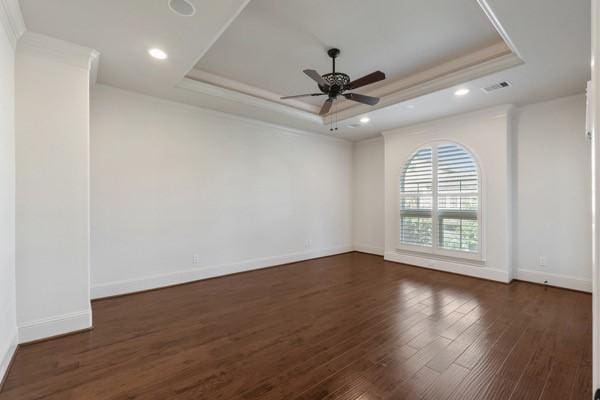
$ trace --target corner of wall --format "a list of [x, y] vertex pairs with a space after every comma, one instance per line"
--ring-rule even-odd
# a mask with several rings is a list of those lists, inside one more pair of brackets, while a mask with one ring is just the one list
[[519, 280], [564, 288], [579, 291], [590, 293], [592, 292], [592, 283], [591, 279], [584, 279], [558, 274], [540, 271], [519, 268], [514, 271], [513, 278]]
[[[89, 253], [90, 247], [89, 222], [89, 73], [98, 54], [95, 50], [36, 33], [26, 31], [19, 41], [16, 49], [15, 108], [16, 198], [16, 232], [17, 327], [20, 343], [46, 338], [91, 327], [91, 310], [89, 294]], [[62, 191], [56, 191], [56, 182], [65, 183]], [[35, 154], [30, 151], [34, 143], [39, 147]], [[44, 229], [39, 229], [39, 220], [45, 220]]]
[[358, 252], [376, 255], [380, 256], [384, 256], [385, 250], [383, 247], [376, 246], [364, 244], [356, 244], [356, 242], [353, 246], [353, 250]]
[[514, 130], [516, 114], [516, 110], [512, 105], [507, 112], [507, 147], [508, 151], [507, 158], [507, 162], [508, 172], [507, 170], [509, 192], [507, 193], [508, 223], [508, 233], [509, 239], [507, 245], [508, 275], [509, 282], [513, 280], [516, 273], [515, 269], [516, 261], [516, 255], [514, 251], [514, 245], [517, 232], [515, 221], [516, 199], [516, 193], [515, 186], [518, 179], [515, 166], [513, 164], [517, 158], [516, 157], [517, 148], [514, 136], [516, 131]]
[[13, 332], [9, 335], [8, 340], [2, 346], [6, 348], [0, 348], [0, 391], [2, 388], [2, 384], [10, 366], [15, 354], [18, 344], [18, 336], [16, 327]]
[[90, 307], [89, 309], [65, 314], [61, 315], [57, 315], [28, 322], [20, 325], [18, 329], [19, 344], [25, 343], [33, 341], [88, 329], [92, 326], [92, 312]]
[[26, 30], [25, 22], [23, 18], [18, 0], [0, 0], [0, 23], [3, 27], [9, 41], [14, 49], [15, 49], [20, 38]]
[[[0, 0], [0, 35], [2, 54], [0, 58], [2, 72], [0, 75], [2, 92], [0, 121], [2, 122], [0, 144], [3, 151], [0, 157], [3, 163], [0, 167], [2, 178], [0, 190], [3, 194], [1, 215], [2, 221], [2, 264], [0, 281], [4, 284], [0, 288], [1, 302], [0, 329], [0, 389], [16, 350], [18, 341], [16, 317], [16, 302], [14, 222], [15, 216], [15, 175], [14, 110], [15, 52], [18, 40], [26, 29], [17, 0]], [[4, 36], [8, 42], [5, 44]]]

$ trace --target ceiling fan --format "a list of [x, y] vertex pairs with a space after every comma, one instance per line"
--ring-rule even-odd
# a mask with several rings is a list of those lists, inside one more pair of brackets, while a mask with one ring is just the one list
[[382, 71], [377, 71], [355, 80], [351, 81], [349, 75], [335, 71], [335, 59], [340, 55], [340, 50], [336, 48], [332, 48], [326, 52], [332, 59], [332, 72], [321, 76], [316, 70], [310, 69], [302, 70], [305, 74], [316, 82], [321, 92], [315, 93], [281, 97], [281, 99], [287, 99], [314, 96], [320, 96], [327, 95], [328, 99], [324, 103], [318, 115], [324, 115], [328, 113], [334, 101], [340, 95], [346, 98], [346, 99], [373, 106], [379, 102], [379, 98], [353, 93], [344, 93], [347, 91], [356, 89], [385, 79], [385, 75]]

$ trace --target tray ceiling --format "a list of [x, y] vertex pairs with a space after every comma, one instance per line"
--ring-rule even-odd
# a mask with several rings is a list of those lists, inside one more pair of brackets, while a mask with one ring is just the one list
[[[170, 12], [167, 0], [19, 0], [28, 30], [96, 49], [101, 53], [98, 83], [222, 112], [255, 121], [262, 121], [295, 131], [328, 134], [330, 117], [322, 118], [316, 114], [318, 106], [303, 102], [281, 101], [278, 96], [314, 90], [313, 83], [300, 72], [305, 68], [316, 68], [323, 74], [331, 68], [324, 51], [331, 46], [339, 46], [342, 52], [338, 68], [356, 77], [380, 68], [390, 76], [381, 87], [373, 86], [361, 88], [360, 93], [381, 96], [381, 101], [375, 108], [342, 101], [338, 104], [339, 137], [356, 140], [374, 136], [382, 131], [447, 115], [508, 103], [520, 105], [582, 92], [589, 77], [590, 41], [590, 0], [551, 1], [543, 0], [373, 0], [190, 0], [198, 11], [193, 17], [182, 17]], [[168, 60], [159, 62], [147, 55], [149, 47], [160, 47], [169, 54]], [[481, 88], [506, 80], [512, 83], [511, 88], [487, 94]], [[453, 95], [456, 88], [471, 89], [470, 95], [459, 98]], [[224, 56], [223, 67], [209, 69], [208, 63]], [[235, 36], [239, 24], [250, 24], [246, 34]], [[371, 123], [360, 125], [358, 120], [368, 114]], [[228, 48], [227, 42], [232, 40], [239, 47]], [[239, 68], [239, 76], [232, 74]]]
[[[482, 62], [491, 57], [507, 54], [511, 51], [477, 2], [473, 0], [380, 0], [374, 3], [357, 0], [330, 0], [326, 2], [315, 0], [252, 0], [200, 60], [188, 76], [201, 81], [277, 102], [279, 96], [314, 92], [317, 86], [301, 72], [306, 68], [315, 68], [322, 74], [331, 72], [331, 63], [324, 50], [337, 46], [342, 52], [337, 61], [337, 69], [357, 78], [378, 69], [386, 72], [387, 80], [356, 92], [381, 94], [386, 86], [435, 67], [486, 49], [495, 49], [474, 62]], [[282, 103], [315, 113], [323, 98], [308, 98]]]

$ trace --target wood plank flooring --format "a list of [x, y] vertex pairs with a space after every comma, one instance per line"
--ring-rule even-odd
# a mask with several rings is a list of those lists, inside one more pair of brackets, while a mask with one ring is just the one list
[[506, 285], [385, 262], [379, 257], [357, 253], [351, 253], [122, 297], [93, 302], [94, 330], [19, 348], [0, 396], [0, 400], [25, 399], [106, 399], [349, 400], [419, 399], [436, 400], [502, 399], [581, 400], [591, 398], [591, 295], [519, 282]]

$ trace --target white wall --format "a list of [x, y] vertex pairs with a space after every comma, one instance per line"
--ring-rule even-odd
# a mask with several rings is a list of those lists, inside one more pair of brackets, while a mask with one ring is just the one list
[[[512, 252], [512, 269], [515, 278], [536, 282], [548, 281], [549, 284], [586, 291], [591, 291], [591, 244], [590, 229], [591, 209], [590, 144], [584, 135], [585, 129], [585, 96], [577, 95], [537, 104], [529, 105], [515, 110], [512, 126], [512, 141], [511, 148], [513, 203]], [[355, 180], [354, 223], [353, 227], [355, 248], [369, 251], [365, 244], [373, 248], [383, 247], [384, 213], [377, 205], [383, 202], [384, 190], [375, 187], [384, 174], [384, 143], [380, 139], [355, 143], [354, 174]], [[548, 264], [544, 267], [539, 266], [539, 256], [545, 256]]]
[[15, 154], [14, 135], [14, 66], [15, 56], [13, 46], [0, 23], [0, 382], [5, 373], [17, 343], [16, 312], [15, 274], [15, 243], [14, 239], [15, 221]]
[[[385, 258], [394, 261], [507, 282], [511, 280], [510, 235], [510, 204], [509, 126], [510, 110], [504, 106], [491, 109], [384, 132], [385, 140]], [[481, 194], [482, 214], [481, 221], [482, 229], [481, 246], [483, 259], [476, 262], [459, 258], [450, 258], [404, 251], [398, 248], [399, 238], [399, 184], [403, 168], [406, 162], [416, 150], [426, 144], [439, 140], [455, 142], [472, 152], [478, 162], [481, 173]]]
[[[591, 143], [585, 135], [585, 96], [578, 95], [532, 105], [521, 108], [516, 115], [514, 134], [515, 153], [513, 158], [515, 163], [514, 254], [518, 278], [569, 287], [576, 289], [591, 291], [592, 242], [591, 237], [591, 189], [590, 185]], [[546, 266], [540, 266], [540, 257], [546, 258]]]
[[384, 142], [383, 137], [376, 138], [354, 143], [353, 162], [353, 243], [356, 250], [374, 254], [384, 255], [384, 200], [383, 196], [384, 190]]
[[91, 104], [91, 145], [92, 295], [98, 297], [128, 292], [351, 250], [352, 190], [352, 144], [342, 140], [315, 135], [297, 133], [281, 128], [98, 85], [93, 89]]
[[592, 188], [594, 195], [592, 201], [593, 219], [592, 238], [593, 258], [592, 275], [593, 297], [593, 393], [600, 389], [600, 251], [600, 197], [600, 158], [600, 141], [598, 137], [600, 130], [598, 125], [600, 114], [600, 103], [597, 99], [600, 92], [600, 51], [600, 0], [592, 0], [592, 10], [591, 14], [592, 24], [591, 35], [592, 47], [591, 52], [592, 60], [591, 65], [592, 79], [588, 86], [588, 93], [589, 127], [592, 134]]
[[39, 35], [26, 33], [19, 42], [17, 50], [16, 73], [16, 234], [17, 315], [20, 341], [24, 342], [92, 326], [89, 296], [89, 83], [91, 50]]

